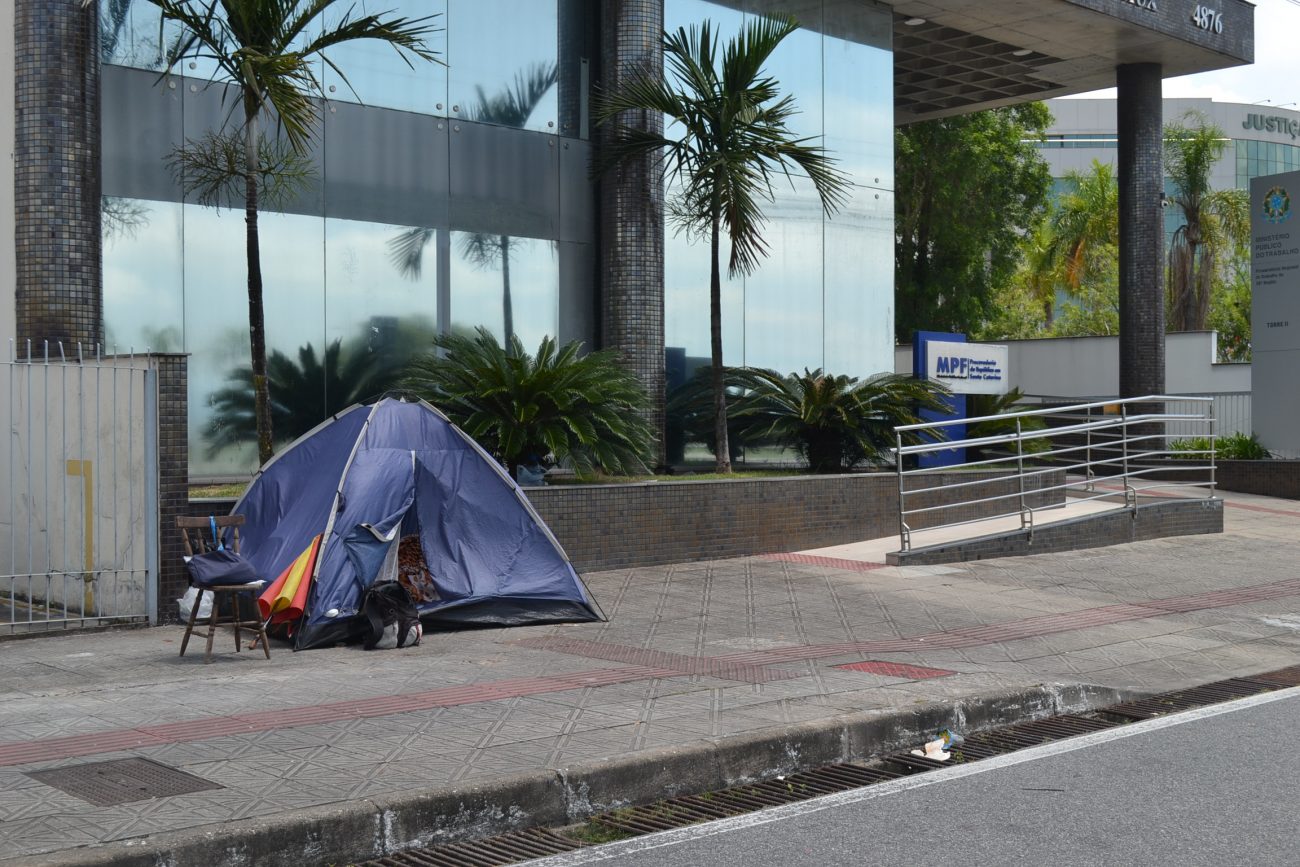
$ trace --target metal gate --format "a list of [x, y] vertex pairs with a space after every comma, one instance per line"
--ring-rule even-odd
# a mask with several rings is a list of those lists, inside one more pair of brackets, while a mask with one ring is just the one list
[[7, 434], [0, 456], [0, 554], [0, 635], [126, 622], [157, 622], [158, 444], [157, 374], [145, 356], [107, 356], [55, 344], [15, 348], [11, 342], [8, 359], [0, 364], [0, 406]]

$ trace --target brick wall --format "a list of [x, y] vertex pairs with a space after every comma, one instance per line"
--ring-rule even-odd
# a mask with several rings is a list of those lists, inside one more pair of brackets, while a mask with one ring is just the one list
[[1122, 510], [1043, 525], [1031, 533], [1020, 531], [887, 554], [888, 560], [893, 565], [932, 565], [994, 558], [1086, 549], [1175, 536], [1219, 533], [1223, 531], [1223, 501], [1216, 499], [1180, 499], [1140, 505], [1136, 511]]
[[1300, 460], [1289, 460], [1273, 459], [1260, 461], [1244, 460], [1217, 460], [1216, 465], [1216, 480], [1222, 490], [1300, 500]]
[[[530, 500], [580, 570], [599, 570], [803, 550], [890, 536], [898, 533], [897, 478], [890, 473], [726, 481], [670, 482], [592, 486], [566, 485], [526, 489]], [[995, 474], [950, 472], [913, 476], [909, 487], [931, 486]], [[199, 516], [229, 513], [234, 499], [191, 501], [188, 513]], [[1029, 503], [1037, 508], [1063, 501], [1060, 490], [1030, 493]], [[1042, 476], [1040, 487], [1063, 484], [1064, 476], [1058, 471]], [[940, 503], [941, 493], [917, 495], [915, 507]], [[988, 505], [962, 508], [963, 518], [990, 513]]]

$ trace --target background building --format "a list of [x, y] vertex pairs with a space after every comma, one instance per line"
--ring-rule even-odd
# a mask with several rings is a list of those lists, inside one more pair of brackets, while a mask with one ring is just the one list
[[[634, 63], [662, 63], [659, 32], [711, 18], [728, 34], [756, 12], [793, 13], [802, 26], [779, 50], [769, 70], [799, 102], [795, 132], [821, 137], [854, 181], [852, 201], [833, 220], [823, 217], [810, 183], [796, 176], [768, 208], [771, 256], [753, 276], [724, 286], [725, 361], [793, 370], [817, 367], [860, 376], [892, 368], [893, 129], [894, 125], [1117, 85], [1123, 247], [1128, 251], [1120, 294], [1132, 308], [1121, 342], [1121, 392], [1157, 393], [1164, 379], [1158, 219], [1161, 78], [1245, 63], [1253, 57], [1253, 9], [1245, 0], [1227, 0], [1211, 28], [1186, 0], [1146, 4], [1114, 0], [889, 0], [381, 0], [362, 7], [440, 17], [434, 45], [447, 64], [406, 64], [389, 48], [349, 45], [331, 55], [352, 84], [323, 68], [327, 95], [310, 188], [261, 217], [268, 343], [296, 412], [319, 418], [373, 392], [435, 333], [482, 326], [504, 336], [508, 296], [513, 329], [527, 347], [547, 334], [620, 350], [654, 397], [661, 425], [666, 356], [677, 377], [708, 350], [707, 249], [664, 224], [665, 191], [648, 166], [633, 166], [594, 180], [588, 166], [600, 139], [590, 112], [595, 87], [614, 86]], [[220, 88], [196, 62], [160, 78], [166, 31], [148, 2], [111, 0], [85, 11], [78, 0], [16, 0], [13, 20], [0, 24], [0, 135], [12, 140], [13, 166], [0, 190], [0, 261], [0, 324], [8, 336], [189, 352], [190, 463], [198, 475], [249, 470], [253, 450], [221, 445], [248, 354], [242, 216], [187, 202], [166, 160], [173, 147], [227, 121]], [[527, 95], [528, 111], [504, 115], [494, 97], [512, 90]]]
[[[1182, 121], [1190, 113], [1200, 114], [1224, 131], [1227, 142], [1223, 159], [1215, 165], [1211, 174], [1211, 186], [1216, 189], [1236, 188], [1247, 190], [1250, 178], [1300, 169], [1300, 112], [1289, 106], [1217, 102], [1210, 99], [1181, 98], [1163, 100], [1163, 116], [1166, 123]], [[1040, 148], [1056, 179], [1063, 178], [1068, 171], [1086, 172], [1094, 159], [1106, 163], [1114, 163], [1118, 147], [1116, 101], [1112, 99], [1055, 99], [1047, 102], [1055, 120]]]

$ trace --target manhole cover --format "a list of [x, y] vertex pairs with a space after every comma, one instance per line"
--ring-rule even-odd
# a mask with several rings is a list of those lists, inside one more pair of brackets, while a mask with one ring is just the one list
[[26, 773], [26, 776], [97, 806], [110, 806], [131, 802], [224, 788], [223, 786], [147, 759], [133, 758], [91, 763]]

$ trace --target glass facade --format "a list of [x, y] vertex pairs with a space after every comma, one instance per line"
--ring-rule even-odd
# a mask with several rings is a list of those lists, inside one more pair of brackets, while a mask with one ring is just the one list
[[1250, 180], [1255, 177], [1300, 170], [1300, 146], [1280, 143], [1249, 140], [1233, 140], [1233, 146], [1235, 153], [1236, 175], [1236, 186], [1241, 189], [1248, 189]]
[[[813, 367], [860, 377], [893, 369], [893, 133], [891, 19], [889, 11], [843, 0], [797, 3], [799, 30], [780, 45], [766, 71], [796, 100], [799, 111], [790, 124], [796, 136], [819, 137], [853, 183], [849, 204], [829, 218], [823, 212], [812, 182], [802, 175], [777, 179], [774, 201], [763, 205], [767, 221], [762, 234], [770, 250], [751, 276], [725, 276], [729, 242], [723, 237], [723, 351], [726, 364], [768, 367], [786, 374]], [[665, 246], [665, 327], [667, 347], [685, 355], [684, 364], [669, 368], [669, 390], [709, 362], [709, 240], [675, 232], [670, 220]], [[723, 40], [738, 32], [748, 15], [789, 10], [791, 3], [755, 1], [723, 4], [699, 0], [665, 0], [665, 27], [670, 31], [709, 19], [718, 25]]]
[[[268, 355], [278, 439], [293, 438], [340, 408], [392, 388], [411, 355], [428, 350], [434, 334], [485, 327], [501, 340], [508, 328], [532, 349], [545, 335], [592, 340], [594, 316], [594, 197], [584, 130], [586, 69], [597, 48], [587, 42], [589, 3], [582, 0], [363, 0], [337, 6], [356, 14], [391, 11], [411, 19], [433, 15], [431, 45], [443, 63], [407, 62], [388, 45], [360, 42], [336, 47], [318, 73], [327, 93], [309, 179], [291, 198], [259, 213]], [[106, 334], [110, 346], [189, 352], [191, 471], [198, 476], [243, 473], [255, 466], [248, 387], [248, 343], [244, 214], [240, 205], [219, 210], [190, 201], [165, 165], [173, 148], [227, 122], [230, 102], [201, 60], [172, 71], [179, 74], [159, 82], [169, 30], [159, 38], [159, 12], [150, 2], [102, 2], [104, 68], [104, 269]]]
[[[546, 335], [598, 342], [596, 186], [590, 175], [589, 84], [599, 60], [599, 0], [358, 0], [336, 6], [354, 15], [381, 11], [412, 18], [433, 16], [430, 43], [443, 63], [407, 62], [390, 47], [366, 43], [337, 46], [318, 72], [327, 96], [306, 182], [259, 214], [267, 340], [277, 439], [291, 439], [333, 412], [392, 387], [412, 354], [428, 350], [434, 334], [485, 328], [501, 339], [510, 331], [531, 349]], [[779, 49], [768, 70], [799, 103], [793, 133], [821, 139], [854, 183], [848, 205], [828, 219], [807, 177], [782, 178], [766, 211], [769, 254], [754, 274], [725, 282], [724, 331], [726, 362], [795, 371], [808, 367], [862, 376], [892, 368], [893, 118], [890, 12], [851, 0], [726, 0], [664, 0], [667, 28], [714, 20], [729, 39], [749, 15], [793, 9], [801, 26]], [[110, 345], [189, 352], [191, 471], [196, 477], [247, 473], [255, 464], [249, 375], [244, 216], [240, 201], [220, 210], [198, 204], [165, 167], [175, 147], [229, 123], [230, 98], [204, 61], [188, 62], [160, 80], [171, 29], [160, 33], [158, 8], [144, 0], [102, 0], [105, 320]], [[709, 357], [708, 244], [668, 230], [665, 246], [666, 353], [680, 360], [669, 386]]]

